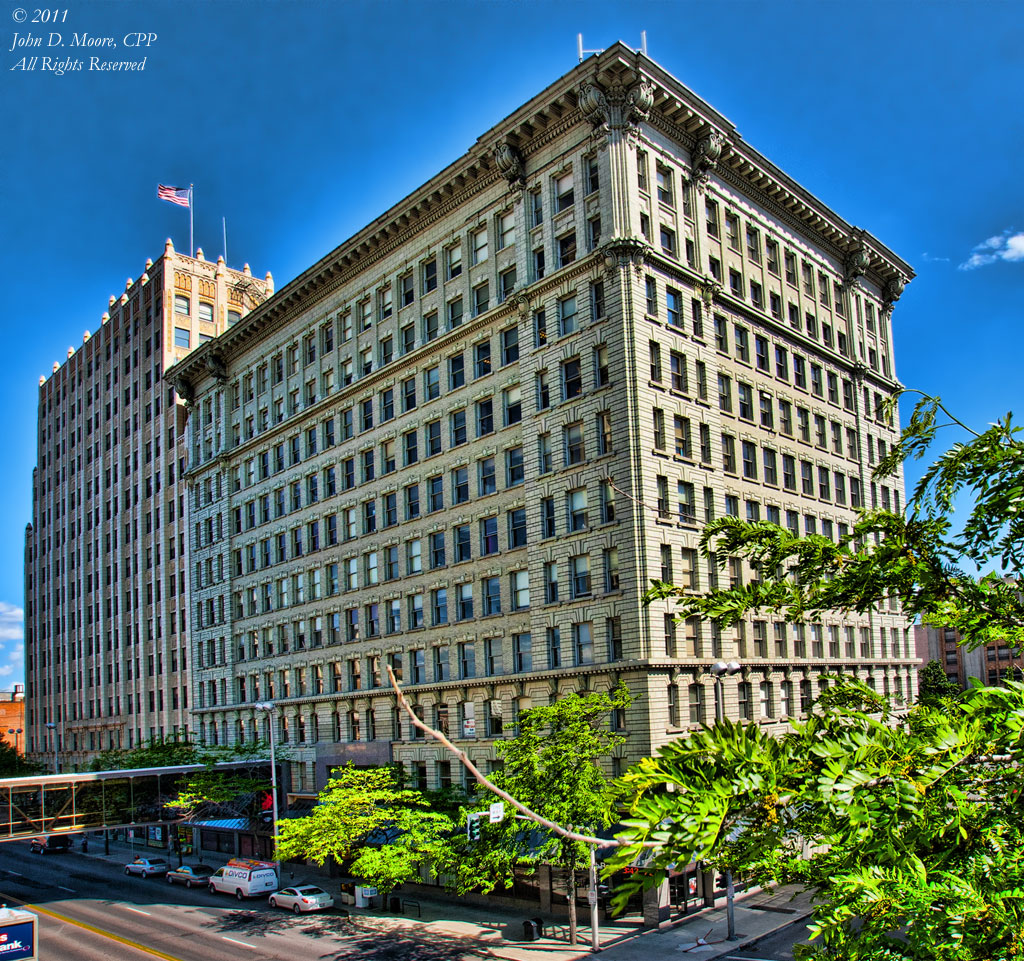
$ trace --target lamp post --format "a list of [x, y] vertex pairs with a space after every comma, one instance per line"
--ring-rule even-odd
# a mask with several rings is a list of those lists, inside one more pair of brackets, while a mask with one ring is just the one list
[[53, 722], [45, 722], [45, 727], [51, 732], [53, 756], [54, 773], [59, 775], [58, 750], [56, 728], [56, 724]]
[[20, 728], [9, 728], [7, 733], [15, 735], [15, 747], [16, 753], [19, 753], [19, 739], [20, 735], [24, 731]]
[[280, 884], [280, 863], [277, 858], [278, 806], [278, 790], [275, 751], [275, 744], [276, 734], [274, 720], [277, 709], [275, 702], [270, 701], [266, 702], [258, 702], [253, 705], [256, 710], [267, 714], [269, 735], [272, 789], [272, 839], [274, 862]]
[[[727, 675], [733, 675], [741, 671], [741, 665], [735, 661], [726, 662], [717, 660], [709, 669], [715, 681], [716, 721], [721, 722], [725, 720], [723, 677]], [[734, 941], [738, 940], [735, 929], [734, 896], [735, 892], [732, 872], [730, 868], [725, 869], [727, 909], [727, 941]]]

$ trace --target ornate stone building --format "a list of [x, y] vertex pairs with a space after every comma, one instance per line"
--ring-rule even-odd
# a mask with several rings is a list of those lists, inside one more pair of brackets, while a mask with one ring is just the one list
[[25, 533], [27, 751], [47, 761], [56, 747], [61, 768], [81, 763], [99, 751], [188, 734], [190, 726], [186, 527], [185, 522], [185, 409], [162, 378], [166, 367], [233, 325], [273, 290], [270, 274], [264, 281], [203, 258], [181, 255], [168, 240], [163, 255], [110, 301], [97, 334], [85, 333], [81, 347], [68, 349], [67, 357], [39, 386], [37, 465], [33, 472], [33, 518]]
[[462, 777], [457, 765], [397, 715], [385, 668], [392, 665], [421, 714], [485, 761], [524, 708], [578, 690], [626, 684], [635, 696], [630, 710], [609, 720], [629, 735], [616, 769], [715, 715], [712, 662], [736, 659], [743, 671], [724, 682], [725, 712], [770, 725], [804, 711], [830, 671], [845, 670], [899, 699], [916, 690], [914, 653], [897, 609], [805, 626], [758, 617], [725, 634], [698, 620], [676, 625], [664, 602], [644, 606], [642, 594], [653, 578], [696, 589], [751, 576], [738, 561], [710, 570], [695, 550], [704, 521], [727, 513], [839, 538], [859, 505], [901, 507], [902, 480], [877, 485], [869, 470], [899, 434], [882, 401], [895, 389], [890, 312], [913, 270], [872, 235], [850, 225], [745, 142], [725, 118], [649, 59], [619, 44], [577, 66], [481, 137], [468, 153], [314, 265], [236, 326], [176, 365], [170, 375], [189, 401], [192, 644], [197, 728], [209, 743], [255, 737], [262, 727], [253, 702], [275, 701], [277, 737], [290, 743], [305, 789], [321, 786], [330, 765], [398, 760], [431, 787]]

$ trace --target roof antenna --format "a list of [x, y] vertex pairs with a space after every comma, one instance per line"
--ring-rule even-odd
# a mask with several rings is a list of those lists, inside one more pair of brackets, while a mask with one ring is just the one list
[[648, 56], [647, 47], [647, 43], [646, 30], [641, 31], [641, 52], [645, 57]]
[[585, 54], [598, 54], [602, 53], [604, 48], [584, 50], [582, 33], [578, 33], [577, 37], [578, 53], [578, 59], [579, 63], [583, 63]]

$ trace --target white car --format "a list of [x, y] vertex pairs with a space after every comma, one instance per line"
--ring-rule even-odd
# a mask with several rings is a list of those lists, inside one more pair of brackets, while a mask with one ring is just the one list
[[125, 874], [130, 875], [135, 874], [139, 875], [144, 879], [151, 876], [165, 876], [169, 868], [168, 862], [164, 859], [160, 858], [146, 858], [140, 857], [125, 865]]
[[328, 909], [334, 905], [334, 899], [320, 887], [309, 885], [303, 885], [285, 888], [272, 894], [269, 898], [269, 906], [274, 907], [289, 908], [296, 914]]

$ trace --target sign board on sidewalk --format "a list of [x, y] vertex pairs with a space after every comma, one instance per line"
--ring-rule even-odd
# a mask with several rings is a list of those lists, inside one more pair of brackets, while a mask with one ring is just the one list
[[36, 915], [27, 911], [3, 908], [0, 912], [0, 961], [34, 961], [37, 957], [37, 946]]
[[489, 808], [489, 823], [499, 823], [504, 819], [505, 807], [504, 802], [499, 801], [491, 804]]

